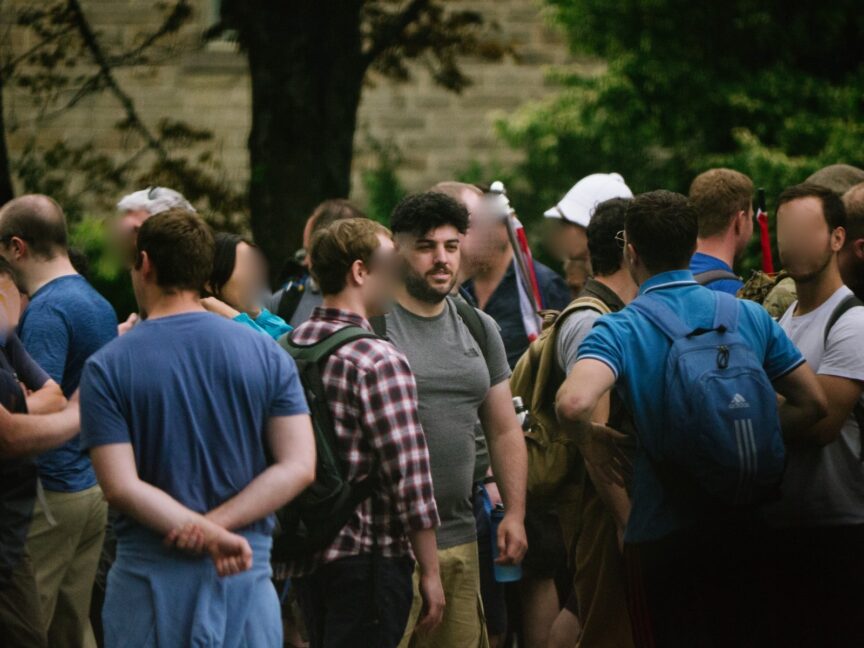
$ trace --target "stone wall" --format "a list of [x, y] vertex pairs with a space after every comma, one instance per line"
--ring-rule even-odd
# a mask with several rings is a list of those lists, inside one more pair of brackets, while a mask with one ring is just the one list
[[[416, 69], [410, 82], [399, 84], [371, 77], [364, 93], [358, 121], [354, 187], [355, 198], [363, 200], [360, 172], [376, 162], [369, 146], [370, 139], [396, 148], [402, 155], [398, 178], [408, 190], [420, 190], [439, 180], [449, 178], [475, 160], [508, 163], [516, 154], [502, 146], [493, 133], [494, 118], [551, 91], [545, 75], [549, 65], [572, 62], [561, 36], [547, 24], [538, 0], [465, 0], [457, 4], [478, 9], [499, 26], [504, 39], [513, 45], [516, 57], [492, 64], [468, 60], [462, 66], [474, 83], [459, 96], [435, 86], [424, 69]], [[217, 0], [198, 0], [196, 15], [158, 54], [150, 66], [118, 71], [117, 78], [132, 98], [144, 121], [151, 125], [166, 117], [185, 121], [213, 132], [216, 139], [212, 146], [225, 170], [226, 181], [244, 186], [248, 166], [246, 139], [250, 123], [248, 74], [245, 59], [229, 41], [202, 44], [201, 32], [213, 23]], [[46, 120], [21, 92], [7, 87], [4, 94], [9, 149], [13, 159], [31, 136], [44, 146], [59, 139], [74, 143], [92, 141], [97, 148], [123, 159], [129, 154], [128, 142], [112, 127], [123, 114], [115, 99], [105, 93], [86, 99], [71, 110]], [[160, 19], [151, 2], [140, 0], [81, 0], [85, 11], [106, 46], [133, 44], [136, 36], [153, 29]], [[22, 30], [5, 25], [8, 48], [13, 54], [32, 46]], [[10, 0], [4, 9], [7, 14], [12, 6], [32, 3]]]

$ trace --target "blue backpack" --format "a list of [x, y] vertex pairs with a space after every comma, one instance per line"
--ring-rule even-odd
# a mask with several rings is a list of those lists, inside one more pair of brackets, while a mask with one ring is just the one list
[[667, 472], [671, 471], [694, 483], [719, 502], [736, 508], [759, 504], [776, 496], [785, 465], [785, 450], [780, 426], [775, 392], [761, 362], [738, 332], [739, 306], [738, 299], [723, 293], [714, 293], [717, 299], [713, 328], [692, 330], [661, 300], [649, 294], [638, 298], [630, 305], [661, 330], [673, 343], [666, 363], [664, 407], [666, 422], [652, 459]]

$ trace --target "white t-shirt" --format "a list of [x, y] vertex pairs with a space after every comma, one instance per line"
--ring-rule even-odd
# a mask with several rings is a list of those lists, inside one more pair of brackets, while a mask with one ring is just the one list
[[[787, 467], [782, 486], [782, 500], [765, 511], [768, 521], [777, 526], [818, 526], [864, 524], [864, 465], [861, 461], [861, 432], [852, 413], [835, 441], [825, 447], [797, 447], [789, 450]], [[828, 321], [835, 309], [852, 291], [844, 285], [816, 310], [801, 316], [792, 316], [797, 303], [792, 305], [780, 320], [780, 324], [817, 374], [864, 381], [864, 308], [851, 308], [834, 324], [825, 345], [824, 334]], [[864, 405], [864, 393], [860, 402]]]

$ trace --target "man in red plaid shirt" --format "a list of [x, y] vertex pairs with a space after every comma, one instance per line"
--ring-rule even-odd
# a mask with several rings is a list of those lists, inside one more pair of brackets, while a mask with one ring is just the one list
[[[429, 631], [441, 621], [445, 597], [440, 580], [435, 529], [439, 524], [426, 442], [417, 411], [417, 387], [405, 356], [384, 339], [362, 338], [341, 346], [327, 359], [321, 375], [337, 438], [338, 452], [348, 468], [346, 478], [353, 482], [367, 478], [377, 465], [379, 482], [373, 495], [361, 504], [330, 546], [315, 558], [311, 573], [294, 580], [312, 647], [358, 646], [395, 647], [402, 636], [411, 606], [414, 557], [419, 565], [424, 611], [420, 629]], [[372, 330], [367, 318], [386, 313], [395, 287], [395, 253], [389, 230], [365, 218], [339, 221], [315, 235], [310, 252], [313, 269], [325, 301], [322, 308], [315, 309], [310, 320], [296, 329], [291, 338], [296, 345], [313, 345], [347, 325]]]

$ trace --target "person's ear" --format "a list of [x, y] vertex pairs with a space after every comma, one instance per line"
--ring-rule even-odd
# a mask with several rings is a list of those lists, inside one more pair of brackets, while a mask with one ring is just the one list
[[638, 263], [639, 259], [639, 255], [634, 246], [630, 242], [626, 246], [625, 251], [628, 264], [632, 267], [635, 267]]
[[368, 273], [366, 266], [363, 261], [358, 259], [353, 262], [350, 268], [350, 279], [354, 285], [362, 286]]
[[859, 260], [864, 261], [864, 238], [853, 240], [852, 245], [853, 251], [855, 255]]
[[13, 254], [16, 260], [22, 258], [28, 252], [28, 244], [21, 237], [13, 236], [9, 241], [9, 247]]
[[846, 231], [844, 227], [836, 227], [831, 233], [831, 247], [834, 252], [837, 252], [841, 250], [845, 244], [846, 236]]

